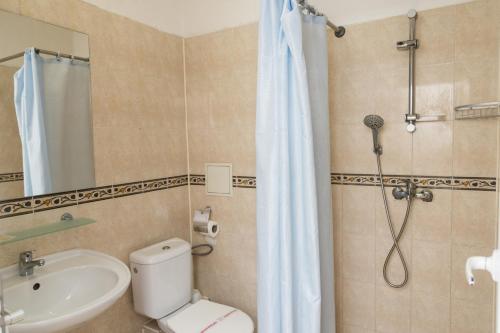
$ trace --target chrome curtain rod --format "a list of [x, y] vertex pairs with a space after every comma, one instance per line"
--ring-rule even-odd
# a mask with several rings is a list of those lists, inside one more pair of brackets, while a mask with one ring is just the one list
[[[305, 14], [310, 15], [320, 16], [324, 16], [326, 17], [323, 13], [319, 12], [316, 8], [306, 2], [306, 0], [297, 0], [297, 4], [302, 10]], [[342, 26], [337, 26], [327, 19], [327, 26], [331, 28], [334, 32], [336, 37], [339, 38], [343, 37], [345, 35], [346, 29]]]
[[[55, 56], [59, 58], [65, 58], [87, 62], [91, 61], [90, 60], [89, 58], [86, 58], [72, 55], [63, 53], [46, 50], [35, 48], [35, 52], [39, 54], [43, 54], [48, 55]], [[24, 56], [25, 52], [23, 51], [10, 56], [6, 57], [0, 59], [0, 63], [1, 63], [15, 59]]]

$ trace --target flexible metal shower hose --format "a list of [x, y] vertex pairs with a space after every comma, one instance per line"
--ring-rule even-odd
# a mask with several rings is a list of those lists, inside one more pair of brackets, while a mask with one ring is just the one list
[[[388, 223], [392, 238], [393, 244], [389, 252], [386, 257], [383, 268], [383, 275], [384, 279], [388, 285], [394, 288], [401, 288], [405, 286], [408, 282], [409, 274], [406, 262], [403, 254], [401, 250], [399, 245], [399, 241], [404, 232], [405, 228], [407, 224], [410, 211], [413, 199], [413, 195], [409, 194], [407, 201], [407, 206], [405, 215], [403, 223], [397, 235], [396, 234], [395, 230], [390, 214], [387, 197], [383, 180], [382, 170], [381, 165], [380, 154], [377, 153], [377, 162], [383, 200]], [[395, 249], [396, 250], [401, 261], [404, 271], [404, 280], [400, 283], [395, 283], [391, 282], [388, 276], [388, 265], [393, 254]]]

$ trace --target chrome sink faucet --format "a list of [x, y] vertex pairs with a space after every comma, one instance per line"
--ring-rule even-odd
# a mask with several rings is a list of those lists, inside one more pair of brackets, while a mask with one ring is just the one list
[[18, 270], [20, 276], [29, 276], [33, 275], [34, 269], [34, 267], [40, 267], [44, 265], [46, 260], [42, 259], [38, 260], [33, 260], [33, 251], [26, 251], [21, 253], [20, 253], [19, 257]]

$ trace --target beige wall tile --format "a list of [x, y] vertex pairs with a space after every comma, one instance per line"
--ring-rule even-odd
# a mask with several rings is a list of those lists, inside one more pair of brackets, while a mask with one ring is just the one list
[[331, 165], [333, 172], [366, 173], [376, 173], [376, 160], [373, 154], [372, 134], [368, 128], [362, 124], [362, 119], [359, 119], [359, 123], [355, 125], [339, 125], [331, 128], [332, 146], [332, 152], [331, 156], [332, 160]]
[[451, 266], [451, 247], [449, 243], [445, 242], [430, 242], [414, 240], [412, 251], [412, 276], [414, 290], [427, 292], [439, 297], [449, 297], [450, 292]]
[[343, 278], [355, 281], [368, 282], [373, 283], [375, 276], [375, 262], [374, 258], [375, 250], [375, 240], [373, 236], [368, 236], [345, 233], [342, 242], [342, 256], [343, 268], [342, 266]]
[[377, 332], [392, 333], [410, 333], [410, 297], [408, 293], [403, 290], [390, 288], [390, 287], [382, 285], [376, 287], [376, 326]]
[[483, 303], [472, 303], [468, 301], [453, 299], [451, 303], [451, 332], [456, 333], [468, 333], [472, 332], [477, 333], [487, 333], [494, 332], [493, 315], [493, 304]]
[[365, 283], [352, 281], [349, 279], [344, 279], [343, 288], [343, 321], [345, 325], [355, 326], [360, 328], [369, 329], [375, 329], [375, 285], [371, 283]]
[[496, 203], [496, 192], [466, 191], [453, 191], [452, 230], [453, 242], [456, 244], [473, 246], [492, 247], [495, 245], [497, 222]]
[[411, 215], [411, 226], [414, 239], [427, 241], [448, 242], [451, 238], [451, 225], [452, 203], [452, 191], [448, 190], [443, 190], [433, 189], [434, 198], [431, 203], [424, 202], [420, 200], [414, 200]]
[[456, 22], [455, 39], [456, 43], [455, 50], [455, 56], [458, 61], [466, 60], [470, 60], [475, 57], [483, 59], [497, 56], [498, 48], [492, 41], [497, 39], [499, 33], [497, 15], [499, 6], [498, 1], [492, 0], [485, 0], [483, 1], [474, 1], [463, 4], [456, 7]]
[[417, 54], [417, 66], [435, 64], [441, 64], [453, 62], [454, 58], [454, 52], [455, 44], [454, 35], [456, 27], [456, 7], [452, 6], [445, 7], [431, 10], [422, 11], [418, 13], [417, 29], [416, 33], [417, 37], [420, 41], [420, 45]]
[[480, 120], [460, 121], [455, 121], [454, 125], [453, 152], [453, 176], [478, 176], [491, 177], [496, 175], [497, 161], [496, 155], [497, 149], [497, 127], [496, 122], [492, 122], [487, 119]]
[[413, 167], [412, 172], [417, 175], [450, 176], [452, 173], [452, 169], [453, 157], [452, 159], [453, 146], [452, 142], [453, 138], [452, 130], [453, 126], [451, 122], [431, 122], [427, 123], [420, 123], [417, 130], [413, 136]]
[[411, 330], [412, 333], [446, 333], [450, 332], [450, 297], [440, 297], [428, 292], [420, 291], [415, 291], [412, 295], [412, 302], [411, 306], [412, 310], [411, 321], [412, 325]]
[[353, 186], [344, 186], [342, 194], [342, 219], [343, 231], [349, 233], [356, 233], [356, 234], [373, 236], [375, 231], [375, 218], [374, 214], [375, 210], [374, 204], [375, 200], [375, 187]]

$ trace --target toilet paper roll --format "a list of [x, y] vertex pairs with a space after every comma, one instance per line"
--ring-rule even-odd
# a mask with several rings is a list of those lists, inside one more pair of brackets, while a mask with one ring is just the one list
[[217, 222], [209, 220], [210, 221], [204, 222], [198, 222], [194, 221], [193, 227], [195, 231], [205, 236], [215, 238], [219, 232], [219, 226]]
[[198, 223], [208, 223], [210, 219], [211, 208], [206, 208], [202, 210], [195, 210], [193, 218], [193, 222]]

